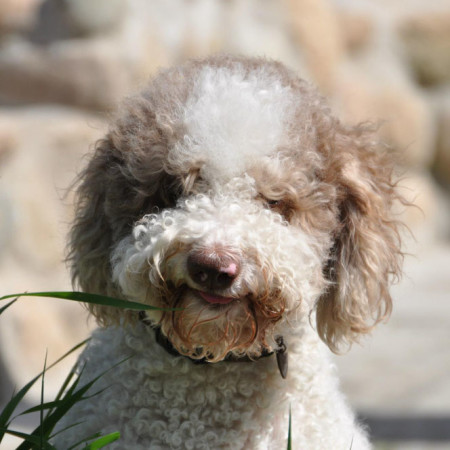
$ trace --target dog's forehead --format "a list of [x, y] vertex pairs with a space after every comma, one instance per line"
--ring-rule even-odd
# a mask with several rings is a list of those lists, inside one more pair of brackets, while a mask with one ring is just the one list
[[202, 177], [217, 180], [225, 180], [245, 173], [258, 158], [272, 154], [286, 143], [286, 125], [292, 116], [295, 106], [290, 86], [284, 86], [277, 78], [263, 70], [247, 73], [236, 69], [205, 67], [196, 79], [189, 96], [183, 108], [181, 118], [185, 134], [172, 150], [171, 158], [176, 158], [185, 167], [201, 164]]

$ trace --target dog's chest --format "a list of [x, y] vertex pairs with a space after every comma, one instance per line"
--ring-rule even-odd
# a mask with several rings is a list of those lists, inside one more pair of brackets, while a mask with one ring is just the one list
[[[140, 442], [151, 442], [157, 445], [178, 447], [178, 440], [186, 442], [189, 449], [189, 442], [204, 442], [207, 448], [227, 448], [225, 443], [230, 442], [230, 448], [239, 448], [244, 443], [252, 443], [254, 449], [258, 443], [266, 440], [262, 436], [272, 439], [274, 434], [281, 431], [284, 438], [287, 432], [289, 404], [289, 381], [281, 379], [274, 355], [254, 362], [230, 362], [196, 365], [184, 357], [171, 355], [152, 339], [148, 331], [140, 327], [128, 333], [120, 329], [99, 331], [95, 334], [93, 345], [88, 351], [98, 349], [96, 340], [101, 339], [103, 363], [99, 364], [98, 355], [85, 355], [96, 359], [96, 370], [130, 355], [128, 359], [106, 374], [101, 383], [107, 388], [95, 403], [103, 423], [107, 422], [112, 430], [116, 426], [126, 435], [125, 439]], [[84, 377], [93, 376], [88, 367]]]

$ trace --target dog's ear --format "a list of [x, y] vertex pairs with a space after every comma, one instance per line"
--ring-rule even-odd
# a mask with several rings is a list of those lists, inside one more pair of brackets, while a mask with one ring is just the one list
[[[122, 117], [105, 138], [97, 143], [95, 151], [86, 168], [80, 175], [77, 191], [74, 223], [71, 229], [67, 260], [71, 267], [73, 284], [86, 292], [118, 297], [122, 297], [120, 290], [112, 281], [111, 252], [120, 240], [130, 234], [135, 222], [144, 215], [152, 212], [155, 207], [162, 208], [171, 205], [175, 200], [175, 179], [164, 171], [165, 150], [167, 147], [164, 133], [159, 129], [154, 116], [149, 111], [135, 107], [133, 114], [129, 112]], [[96, 305], [88, 305], [89, 309], [101, 324], [117, 323], [121, 318], [130, 318], [135, 316], [121, 309]]]
[[391, 217], [392, 203], [399, 198], [392, 180], [393, 174], [393, 164], [390, 153], [376, 141], [374, 128], [366, 125], [350, 129], [338, 124], [338, 131], [328, 138], [333, 143], [329, 148], [328, 157], [330, 161], [328, 180], [336, 186], [339, 219], [334, 242], [326, 270], [326, 274], [330, 282], [329, 290], [319, 299], [316, 312], [318, 333], [333, 351], [338, 351], [340, 343], [350, 343], [356, 340], [361, 333], [367, 333], [377, 323], [390, 315], [392, 304], [389, 288], [392, 277], [399, 277], [401, 256], [398, 222]]
[[[111, 279], [110, 254], [113, 243], [113, 231], [108, 203], [112, 201], [110, 185], [114, 165], [119, 166], [118, 162], [114, 156], [115, 150], [109, 137], [97, 142], [94, 155], [85, 170], [79, 175], [74, 222], [71, 229], [68, 252], [68, 261], [71, 267], [73, 285], [80, 288], [85, 292], [119, 297], [119, 295]], [[88, 305], [89, 310], [96, 316], [100, 323], [107, 324], [118, 320], [120, 311], [113, 308], [104, 307], [99, 305]]]

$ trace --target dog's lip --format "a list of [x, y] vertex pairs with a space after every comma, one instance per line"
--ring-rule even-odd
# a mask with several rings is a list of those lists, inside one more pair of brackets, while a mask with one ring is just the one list
[[235, 300], [235, 298], [231, 297], [226, 297], [212, 294], [202, 291], [197, 291], [198, 294], [207, 302], [213, 304], [228, 304]]

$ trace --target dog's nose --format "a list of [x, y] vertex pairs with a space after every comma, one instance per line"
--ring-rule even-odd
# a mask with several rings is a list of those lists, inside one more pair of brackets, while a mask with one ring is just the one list
[[223, 254], [216, 250], [214, 252], [196, 251], [192, 251], [187, 258], [187, 266], [188, 272], [191, 278], [195, 283], [209, 291], [214, 291], [226, 289], [232, 285], [234, 281], [240, 273], [240, 263], [238, 257]]

